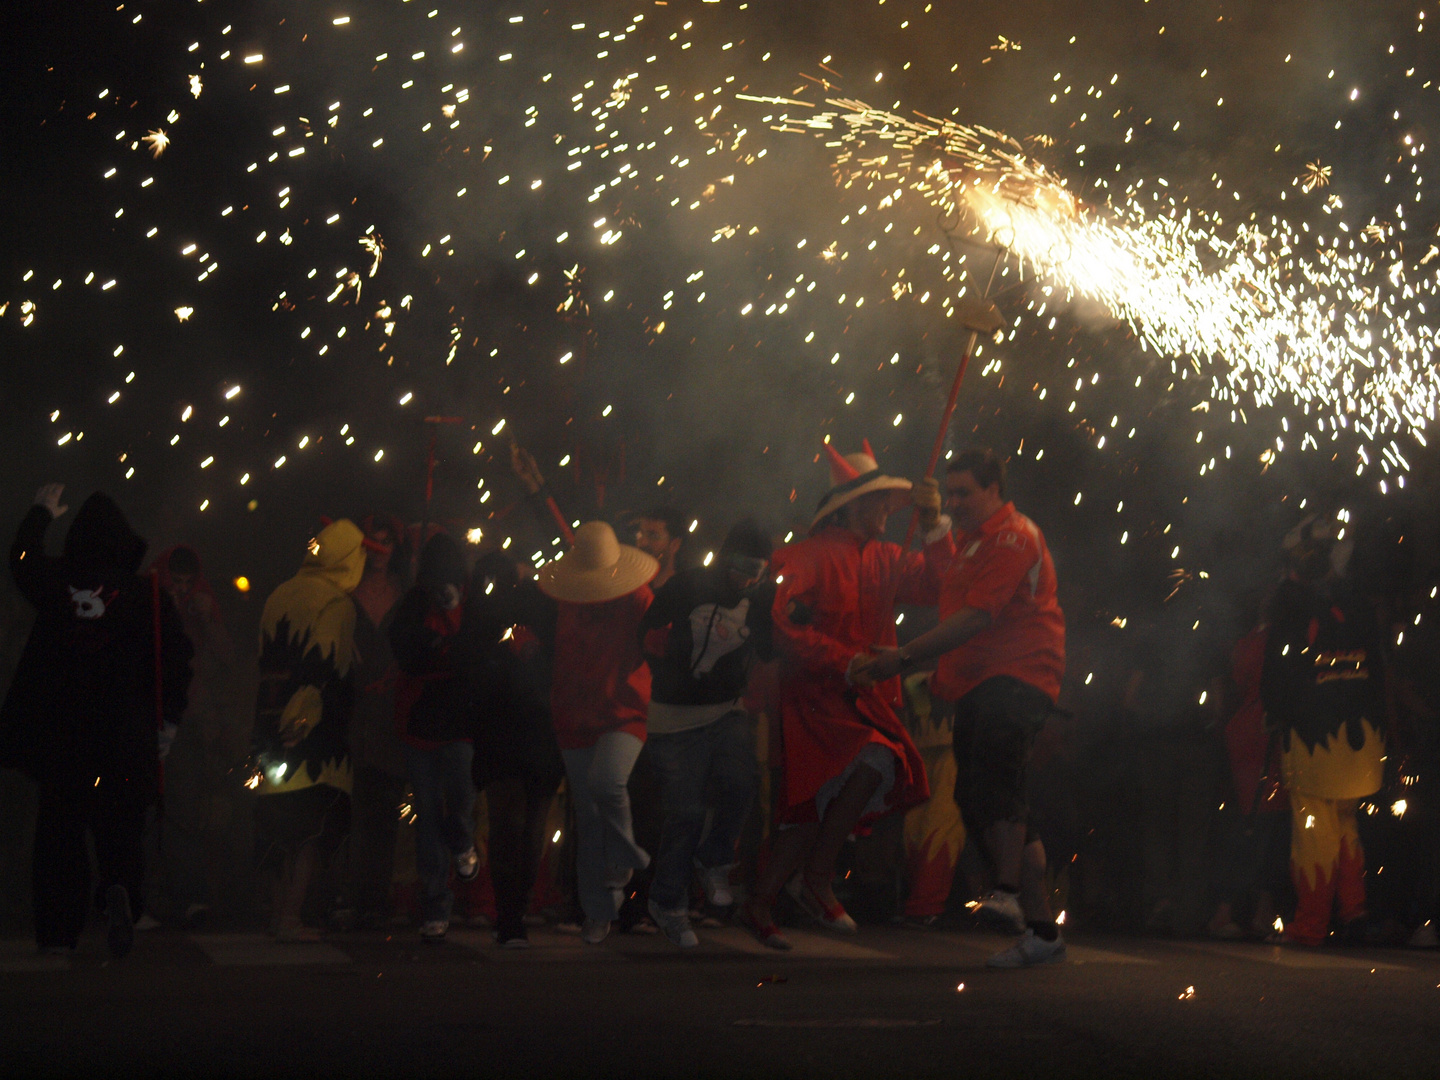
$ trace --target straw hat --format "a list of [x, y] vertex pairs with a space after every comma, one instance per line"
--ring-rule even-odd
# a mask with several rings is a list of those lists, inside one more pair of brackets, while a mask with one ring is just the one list
[[611, 526], [599, 520], [583, 524], [575, 531], [574, 546], [565, 554], [541, 568], [537, 578], [540, 589], [554, 599], [574, 603], [594, 603], [612, 600], [628, 594], [653, 579], [659, 570], [658, 560], [636, 548], [619, 543]]
[[821, 500], [810, 527], [812, 531], [828, 516], [861, 496], [877, 491], [891, 491], [895, 493], [893, 509], [899, 509], [909, 501], [903, 497], [913, 489], [911, 481], [881, 474], [867, 438], [863, 443], [864, 452], [842, 456], [829, 442], [825, 444], [831, 472], [832, 488]]

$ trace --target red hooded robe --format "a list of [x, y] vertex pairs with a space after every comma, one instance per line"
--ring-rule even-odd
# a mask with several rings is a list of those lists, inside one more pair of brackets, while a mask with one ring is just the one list
[[777, 649], [783, 656], [778, 701], [784, 741], [783, 806], [778, 820], [794, 824], [816, 820], [815, 796], [826, 782], [841, 774], [869, 742], [889, 748], [897, 758], [895, 782], [886, 799], [885, 813], [902, 811], [928, 800], [930, 792], [922, 759], [895, 709], [902, 703], [899, 678], [862, 689], [848, 685], [844, 675], [852, 658], [876, 645], [896, 645], [894, 604], [936, 605], [941, 582], [956, 549], [948, 532], [918, 554], [879, 539], [865, 542], [845, 527], [830, 526], [776, 554], [777, 593], [773, 614]]

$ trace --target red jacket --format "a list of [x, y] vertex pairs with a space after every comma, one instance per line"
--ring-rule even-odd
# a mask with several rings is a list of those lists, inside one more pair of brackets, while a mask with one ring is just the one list
[[644, 741], [652, 677], [640, 648], [639, 633], [640, 620], [654, 598], [649, 586], [642, 587], [615, 600], [588, 604], [557, 602], [558, 609], [551, 699], [554, 730], [561, 750], [593, 747], [602, 735], [622, 730]]
[[929, 799], [929, 789], [922, 761], [895, 709], [901, 702], [898, 678], [863, 690], [846, 684], [845, 672], [852, 658], [876, 645], [895, 646], [895, 603], [935, 605], [944, 572], [956, 549], [948, 534], [916, 554], [886, 541], [863, 542], [846, 528], [830, 527], [776, 554], [777, 594], [773, 611], [776, 646], [782, 657], [779, 704], [784, 740], [784, 822], [815, 820], [814, 796], [827, 781], [840, 774], [868, 743], [878, 742], [892, 750], [898, 758], [896, 781], [887, 801], [887, 812], [902, 810]]
[[1065, 644], [1064, 616], [1056, 598], [1057, 576], [1042, 532], [1008, 502], [973, 533], [962, 536], [940, 594], [940, 617], [944, 619], [966, 607], [988, 613], [992, 624], [940, 659], [933, 686], [944, 699], [956, 702], [983, 681], [998, 676], [1011, 676], [1038, 688], [1053, 700], [1057, 699], [1064, 670]]

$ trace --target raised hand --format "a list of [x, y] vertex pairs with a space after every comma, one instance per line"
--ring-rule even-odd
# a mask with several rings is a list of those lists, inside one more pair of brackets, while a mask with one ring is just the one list
[[58, 483], [49, 483], [39, 488], [35, 497], [35, 505], [45, 507], [50, 513], [53, 520], [67, 512], [68, 506], [60, 504], [60, 499], [64, 489], [64, 484]]

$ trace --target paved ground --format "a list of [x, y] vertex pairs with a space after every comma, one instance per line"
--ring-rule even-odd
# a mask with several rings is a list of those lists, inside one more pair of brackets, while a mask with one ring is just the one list
[[109, 962], [97, 933], [71, 958], [39, 957], [28, 942], [0, 942], [0, 1068], [9, 1074], [277, 1075], [478, 1076], [852, 1076], [1359, 1077], [1440, 1075], [1440, 953], [1323, 950], [1304, 953], [1262, 946], [1074, 937], [1066, 965], [1016, 972], [986, 970], [983, 959], [1006, 940], [986, 935], [866, 927], [856, 939], [795, 930], [796, 951], [775, 955], [736, 929], [703, 931], [703, 947], [683, 955], [656, 937], [618, 936], [596, 948], [542, 929], [528, 952], [499, 951], [483, 931], [454, 931], [446, 946], [422, 946], [412, 932], [334, 937], [324, 944], [282, 946], [255, 934], [147, 933], [124, 962]]

